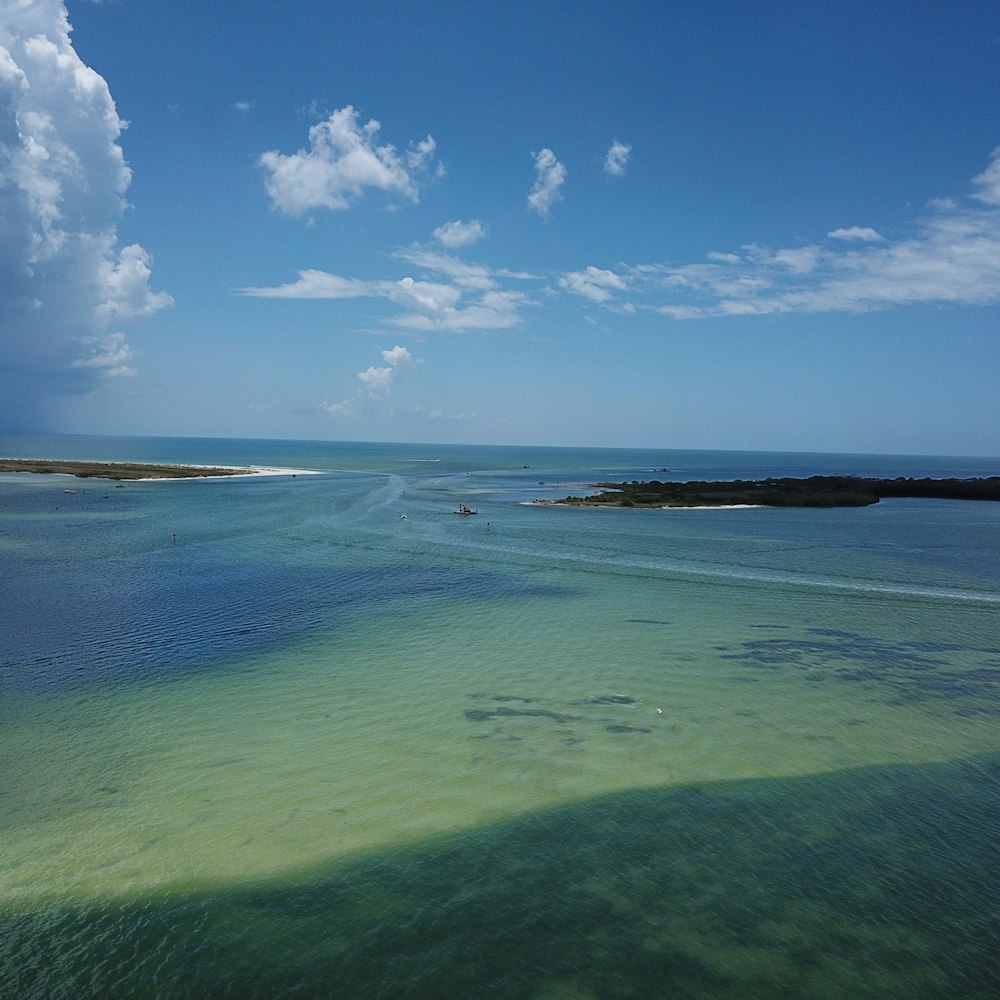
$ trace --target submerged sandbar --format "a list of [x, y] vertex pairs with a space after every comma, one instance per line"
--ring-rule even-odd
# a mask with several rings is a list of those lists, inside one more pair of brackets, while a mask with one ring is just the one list
[[18, 459], [0, 458], [0, 472], [18, 472], [40, 474], [59, 474], [85, 478], [103, 478], [117, 480], [178, 479], [229, 476], [246, 476], [276, 471], [219, 466], [195, 466], [152, 463], [82, 461], [71, 460]]

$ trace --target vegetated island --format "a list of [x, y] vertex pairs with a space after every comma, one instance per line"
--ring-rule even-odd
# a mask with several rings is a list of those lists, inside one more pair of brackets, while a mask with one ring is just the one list
[[0, 472], [23, 472], [39, 474], [61, 474], [84, 478], [102, 478], [116, 480], [173, 479], [243, 475], [253, 474], [253, 470], [228, 467], [211, 467], [159, 464], [27, 459], [0, 459]]
[[942, 479], [902, 477], [894, 479], [865, 478], [849, 476], [814, 476], [806, 478], [771, 478], [760, 480], [665, 482], [655, 480], [647, 482], [595, 483], [603, 492], [583, 497], [569, 496], [562, 500], [535, 502], [555, 505], [662, 508], [679, 507], [771, 506], [776, 507], [858, 507], [874, 504], [885, 498], [925, 498], [1000, 501], [1000, 477], [957, 479]]

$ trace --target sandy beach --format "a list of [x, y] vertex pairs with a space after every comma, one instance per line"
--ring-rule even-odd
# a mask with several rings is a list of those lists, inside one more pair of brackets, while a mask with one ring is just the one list
[[322, 474], [314, 470], [308, 470], [268, 467], [241, 467], [223, 466], [177, 465], [166, 463], [141, 463], [36, 459], [2, 458], [0, 462], [0, 472], [12, 472], [34, 474], [63, 475], [81, 478], [99, 478], [117, 480], [173, 480], [199, 478], [234, 478], [260, 476], [289, 476]]

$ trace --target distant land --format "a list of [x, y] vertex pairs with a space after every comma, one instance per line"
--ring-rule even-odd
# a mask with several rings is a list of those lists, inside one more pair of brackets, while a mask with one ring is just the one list
[[24, 459], [0, 459], [0, 472], [23, 472], [39, 474], [60, 474], [86, 478], [90, 477], [118, 480], [168, 479], [245, 475], [253, 474], [253, 470], [228, 467], [209, 467], [160, 464]]
[[762, 480], [663, 482], [656, 480], [647, 482], [595, 483], [605, 491], [585, 497], [569, 496], [562, 500], [535, 502], [556, 505], [662, 508], [714, 506], [855, 507], [874, 504], [885, 498], [924, 498], [1000, 501], [1000, 477], [953, 479], [909, 478], [883, 479], [846, 476], [815, 476], [806, 478], [770, 478]]

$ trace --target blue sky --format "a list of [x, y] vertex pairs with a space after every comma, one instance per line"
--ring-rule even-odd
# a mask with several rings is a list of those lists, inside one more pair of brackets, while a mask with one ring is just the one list
[[0, 429], [252, 437], [967, 454], [1000, 454], [1000, 9], [994, 2], [674, 3], [243, 2], [182, 5], [150, 0], [0, 0], [0, 379]]

